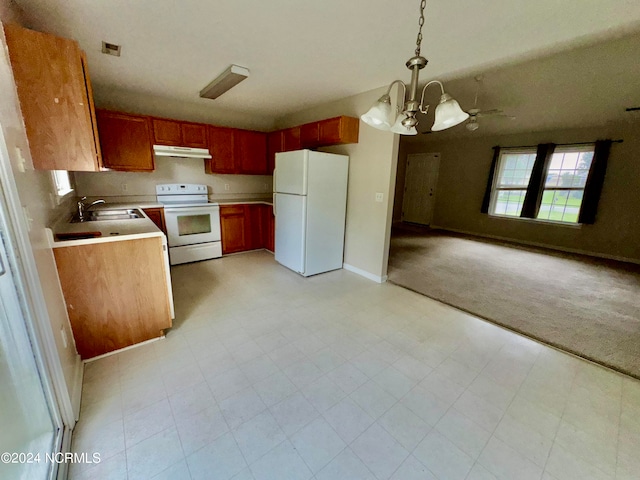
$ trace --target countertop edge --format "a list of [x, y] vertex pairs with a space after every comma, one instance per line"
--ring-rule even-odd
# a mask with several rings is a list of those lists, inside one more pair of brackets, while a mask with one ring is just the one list
[[165, 237], [163, 232], [159, 230], [151, 232], [133, 234], [113, 235], [71, 240], [55, 240], [54, 234], [52, 228], [46, 228], [45, 230], [49, 242], [49, 246], [53, 249], [58, 248], [79, 246], [120, 241], [134, 240], [139, 239], [157, 237]]

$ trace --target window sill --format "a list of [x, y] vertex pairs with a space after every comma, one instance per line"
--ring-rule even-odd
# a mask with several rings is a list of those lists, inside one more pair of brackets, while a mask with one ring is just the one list
[[488, 214], [490, 218], [513, 220], [520, 221], [528, 223], [540, 224], [553, 226], [566, 227], [576, 229], [582, 228], [583, 224], [579, 223], [574, 223], [576, 224], [549, 220], [527, 218], [525, 217], [517, 217], [513, 216], [492, 214]]
[[74, 189], [70, 189], [68, 190], [56, 192], [55, 197], [56, 204], [59, 205], [63, 203], [66, 200], [72, 197], [74, 193]]

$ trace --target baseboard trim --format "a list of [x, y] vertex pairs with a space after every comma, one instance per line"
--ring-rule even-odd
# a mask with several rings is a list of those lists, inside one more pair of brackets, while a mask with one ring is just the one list
[[465, 230], [439, 226], [433, 224], [429, 226], [433, 229], [446, 231], [480, 237], [504, 241], [519, 244], [549, 249], [562, 252], [578, 254], [593, 257], [606, 259], [630, 263], [636, 264], [640, 264], [640, 259], [636, 259], [632, 258], [612, 255], [564, 247], [539, 242], [535, 242], [488, 234], [484, 234]]
[[349, 264], [344, 263], [343, 266], [344, 269], [357, 274], [363, 277], [373, 281], [377, 283], [385, 283], [387, 280], [387, 275], [382, 276], [378, 276], [371, 273]]

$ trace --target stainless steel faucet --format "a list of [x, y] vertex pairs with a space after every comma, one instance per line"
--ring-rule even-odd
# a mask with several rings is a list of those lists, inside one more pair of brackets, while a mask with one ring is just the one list
[[78, 214], [78, 218], [80, 222], [85, 221], [85, 215], [88, 210], [95, 205], [102, 204], [106, 203], [105, 200], [101, 199], [95, 201], [87, 205], [83, 202], [87, 199], [86, 195], [77, 202]]

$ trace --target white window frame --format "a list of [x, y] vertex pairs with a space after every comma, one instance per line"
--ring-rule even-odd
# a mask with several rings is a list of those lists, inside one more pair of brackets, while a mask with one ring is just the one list
[[[503, 154], [533, 154], [535, 155], [537, 151], [537, 147], [532, 147], [530, 148], [508, 148], [500, 149], [499, 157], [497, 162], [492, 185], [489, 208], [489, 215], [501, 218], [522, 219], [518, 214], [518, 216], [496, 213], [495, 210], [499, 192], [510, 190], [510, 188], [498, 188], [499, 181], [503, 158]], [[529, 185], [526, 185], [521, 188], [512, 188], [512, 190], [525, 190], [525, 195]]]
[[56, 201], [58, 205], [66, 199], [73, 195], [75, 190], [71, 176], [69, 172], [65, 170], [52, 170], [51, 175], [52, 183]]

